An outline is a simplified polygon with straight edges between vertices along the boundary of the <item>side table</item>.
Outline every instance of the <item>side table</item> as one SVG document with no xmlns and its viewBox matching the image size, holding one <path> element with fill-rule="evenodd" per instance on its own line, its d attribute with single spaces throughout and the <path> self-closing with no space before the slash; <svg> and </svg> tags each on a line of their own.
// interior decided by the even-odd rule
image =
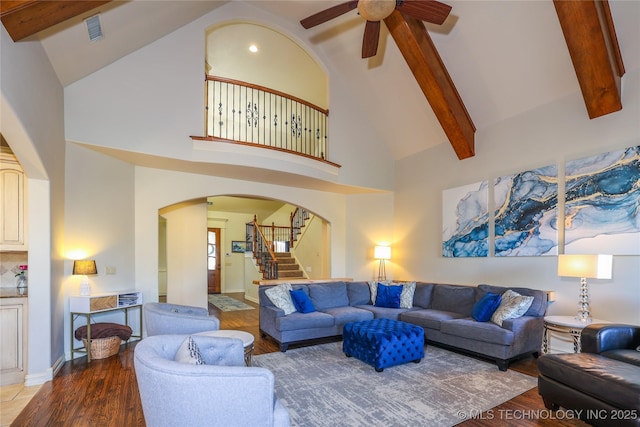
<svg viewBox="0 0 640 427">
<path fill-rule="evenodd" d="M 550 349 L 550 336 L 549 332 L 551 331 L 569 335 L 573 338 L 574 353 L 581 353 L 580 340 L 581 333 L 583 328 L 590 324 L 601 323 L 611 323 L 606 321 L 598 319 L 593 319 L 589 322 L 583 322 L 577 319 L 573 316 L 546 316 L 544 319 L 544 326 L 542 348 L 542 353 L 545 354 L 549 353 Z"/>
<path fill-rule="evenodd" d="M 236 330 L 217 330 L 213 331 L 207 331 L 194 334 L 195 335 L 218 337 L 230 338 L 234 338 L 239 339 L 243 342 L 244 350 L 244 357 L 246 366 L 251 366 L 252 362 L 252 358 L 254 347 L 254 336 L 250 333 L 242 331 Z"/>
</svg>

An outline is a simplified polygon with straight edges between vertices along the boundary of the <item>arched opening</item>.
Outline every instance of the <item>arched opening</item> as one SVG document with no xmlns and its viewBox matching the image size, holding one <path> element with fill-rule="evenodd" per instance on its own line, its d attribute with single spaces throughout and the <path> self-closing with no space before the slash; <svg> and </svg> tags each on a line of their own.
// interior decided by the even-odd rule
<svg viewBox="0 0 640 427">
<path fill-rule="evenodd" d="M 247 237 L 247 224 L 255 222 L 269 228 L 288 229 L 291 225 L 291 215 L 300 207 L 284 201 L 245 195 L 223 195 L 188 200 L 160 209 L 159 214 L 158 292 L 160 301 L 191 305 L 204 306 L 203 298 L 209 294 L 243 292 L 247 299 L 257 302 L 257 286 L 253 282 L 264 279 L 259 260 L 255 258 L 251 245 L 252 239 Z M 273 244 L 281 263 L 278 280 L 312 279 L 330 277 L 329 237 L 331 224 L 311 211 L 290 243 L 287 237 L 275 237 Z M 284 260 L 290 255 L 292 261 Z"/>
<path fill-rule="evenodd" d="M 212 27 L 206 33 L 205 74 L 205 140 L 229 142 L 288 152 L 320 160 L 327 160 L 328 140 L 328 85 L 325 71 L 306 50 L 290 38 L 265 26 L 246 22 L 230 22 Z"/>
</svg>

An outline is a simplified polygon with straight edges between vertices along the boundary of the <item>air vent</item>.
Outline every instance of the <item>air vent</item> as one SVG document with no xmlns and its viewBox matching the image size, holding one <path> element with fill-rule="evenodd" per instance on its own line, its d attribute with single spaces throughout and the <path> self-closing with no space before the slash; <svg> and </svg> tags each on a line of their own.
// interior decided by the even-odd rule
<svg viewBox="0 0 640 427">
<path fill-rule="evenodd" d="M 87 28 L 90 42 L 94 42 L 102 39 L 103 35 L 100 20 L 100 15 L 98 14 L 86 19 L 85 21 Z"/>
</svg>

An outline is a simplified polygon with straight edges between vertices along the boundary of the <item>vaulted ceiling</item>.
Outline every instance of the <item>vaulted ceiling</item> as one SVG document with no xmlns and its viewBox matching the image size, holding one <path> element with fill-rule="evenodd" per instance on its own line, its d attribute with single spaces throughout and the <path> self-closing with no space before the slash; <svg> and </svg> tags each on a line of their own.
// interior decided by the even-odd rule
<svg viewBox="0 0 640 427">
<path fill-rule="evenodd" d="M 450 143 L 460 159 L 472 156 L 474 149 L 474 131 L 578 92 L 583 94 L 585 116 L 592 118 L 615 113 L 622 105 L 620 78 L 624 71 L 640 69 L 640 2 L 616 1 L 605 3 L 598 1 L 445 1 L 453 10 L 442 26 L 426 24 L 395 12 L 384 20 L 377 56 L 367 59 L 360 58 L 364 21 L 355 10 L 306 31 L 299 25 L 301 19 L 341 2 L 329 1 L 255 1 L 233 0 L 259 9 L 271 17 L 274 25 L 321 53 L 329 69 L 339 74 L 362 105 L 382 139 L 388 142 L 393 156 L 398 159 L 441 143 Z M 228 1 L 74 1 L 2 0 L 2 23 L 14 40 L 40 40 L 62 84 L 68 85 L 205 14 L 225 5 Z M 100 11 L 105 38 L 99 42 L 89 44 L 83 19 Z M 440 65 L 433 57 L 438 54 L 441 58 Z M 440 90 L 444 96 L 432 96 Z"/>
</svg>

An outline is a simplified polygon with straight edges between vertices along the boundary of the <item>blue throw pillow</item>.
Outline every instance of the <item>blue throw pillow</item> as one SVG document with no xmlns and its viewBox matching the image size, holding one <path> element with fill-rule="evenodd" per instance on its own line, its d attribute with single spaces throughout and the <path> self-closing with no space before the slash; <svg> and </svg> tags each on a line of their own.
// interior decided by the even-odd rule
<svg viewBox="0 0 640 427">
<path fill-rule="evenodd" d="M 303 289 L 293 290 L 289 291 L 294 305 L 297 311 L 301 313 L 310 313 L 316 311 L 315 307 L 309 297 L 304 291 Z"/>
<path fill-rule="evenodd" d="M 404 286 L 389 286 L 378 283 L 376 299 L 375 306 L 379 307 L 394 308 L 400 308 L 401 294 Z"/>
<path fill-rule="evenodd" d="M 472 316 L 476 321 L 483 322 L 489 321 L 494 312 L 495 312 L 501 303 L 502 295 L 488 292 L 477 302 L 476 302 L 472 310 Z"/>
</svg>

